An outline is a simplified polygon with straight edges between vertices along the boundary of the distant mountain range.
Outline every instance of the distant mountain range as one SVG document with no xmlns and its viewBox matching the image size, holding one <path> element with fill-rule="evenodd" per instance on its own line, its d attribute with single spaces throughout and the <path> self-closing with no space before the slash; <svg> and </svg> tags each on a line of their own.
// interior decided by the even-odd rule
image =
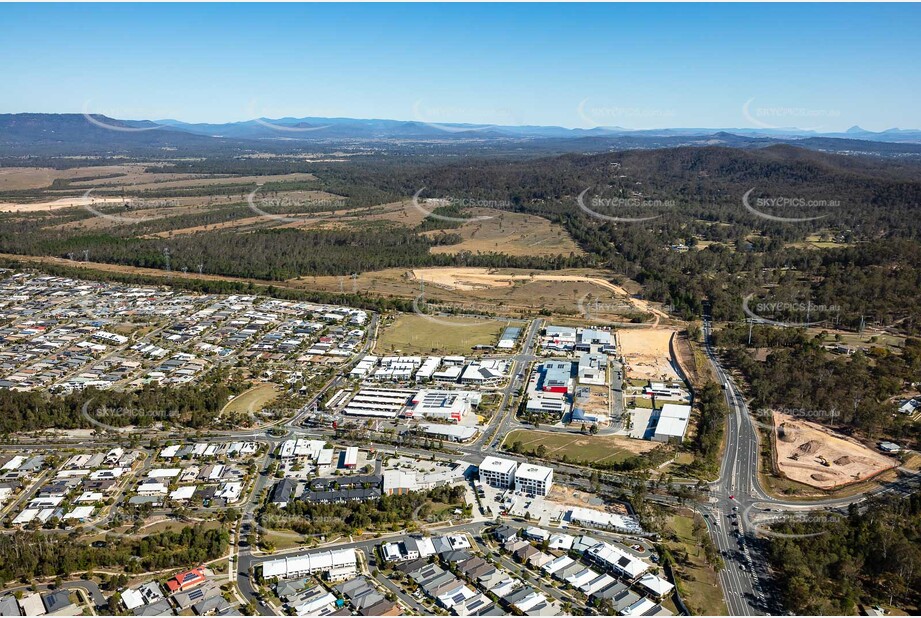
<svg viewBox="0 0 921 618">
<path fill-rule="evenodd" d="M 297 118 L 286 117 L 278 119 L 263 118 L 224 124 L 193 124 L 171 119 L 152 121 L 156 124 L 200 135 L 249 139 L 277 138 L 283 135 L 290 138 L 307 139 L 336 137 L 342 138 L 389 139 L 411 138 L 434 139 L 455 137 L 468 138 L 557 138 L 621 136 L 662 137 L 676 137 L 707 136 L 719 133 L 729 133 L 741 136 L 798 138 L 825 137 L 887 142 L 921 143 L 921 130 L 895 128 L 880 132 L 873 132 L 854 126 L 844 132 L 818 132 L 813 130 L 761 128 L 750 129 L 742 128 L 677 128 L 634 130 L 617 127 L 598 127 L 590 129 L 572 129 L 556 126 L 514 125 L 485 125 L 368 119 L 311 117 Z"/>
<path fill-rule="evenodd" d="M 335 144 L 393 147 L 413 144 L 515 151 L 528 150 L 552 152 L 593 152 L 617 149 L 718 145 L 743 148 L 756 148 L 781 143 L 793 144 L 815 150 L 897 156 L 921 154 L 921 130 L 892 129 L 881 132 L 870 132 L 855 126 L 845 132 L 825 133 L 795 129 L 744 129 L 674 128 L 650 130 L 631 130 L 615 127 L 598 127 L 591 129 L 571 129 L 553 126 L 509 126 L 368 119 L 307 117 L 303 118 L 257 119 L 224 124 L 188 123 L 177 120 L 122 120 L 99 115 L 26 113 L 22 114 L 0 114 L 0 155 L 148 154 L 155 151 L 164 155 L 173 149 L 198 152 L 267 150 L 277 152 L 326 149 Z"/>
</svg>

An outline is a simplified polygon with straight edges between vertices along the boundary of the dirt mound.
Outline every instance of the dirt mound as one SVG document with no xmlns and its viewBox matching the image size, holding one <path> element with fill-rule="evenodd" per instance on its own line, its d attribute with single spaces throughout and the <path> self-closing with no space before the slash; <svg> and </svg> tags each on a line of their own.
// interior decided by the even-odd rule
<svg viewBox="0 0 921 618">
<path fill-rule="evenodd" d="M 796 442 L 796 433 L 793 429 L 789 427 L 784 423 L 778 429 L 778 436 L 782 441 L 787 442 Z"/>
<path fill-rule="evenodd" d="M 847 456 L 844 456 L 837 459 L 833 462 L 835 465 L 844 466 L 851 464 L 853 461 L 851 457 Z"/>
<path fill-rule="evenodd" d="M 800 453 L 806 455 L 816 454 L 821 447 L 821 443 L 816 440 L 809 440 L 798 447 L 797 449 Z"/>
<path fill-rule="evenodd" d="M 810 479 L 821 482 L 831 480 L 826 476 L 821 474 L 815 473 L 814 473 L 810 475 Z"/>
</svg>

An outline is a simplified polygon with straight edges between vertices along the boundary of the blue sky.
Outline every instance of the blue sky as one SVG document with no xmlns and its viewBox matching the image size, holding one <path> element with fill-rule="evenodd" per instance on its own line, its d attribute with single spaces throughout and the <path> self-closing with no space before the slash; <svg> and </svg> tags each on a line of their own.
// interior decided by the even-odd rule
<svg viewBox="0 0 921 618">
<path fill-rule="evenodd" d="M 921 5 L 792 4 L 494 5 L 376 4 L 368 5 L 190 4 L 4 4 L 0 6 L 0 65 L 5 85 L 0 112 L 92 112 L 116 117 L 221 122 L 264 116 L 333 116 L 499 124 L 550 124 L 570 127 L 619 126 L 630 128 L 683 127 L 790 127 L 841 130 L 855 124 L 874 130 L 921 127 Z"/>
</svg>

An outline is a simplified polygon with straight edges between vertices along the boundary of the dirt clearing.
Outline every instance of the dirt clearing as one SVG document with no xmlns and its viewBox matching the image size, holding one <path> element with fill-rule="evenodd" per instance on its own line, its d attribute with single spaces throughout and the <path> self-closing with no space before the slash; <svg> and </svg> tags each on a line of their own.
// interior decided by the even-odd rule
<svg viewBox="0 0 921 618">
<path fill-rule="evenodd" d="M 830 490 L 869 479 L 898 465 L 898 461 L 876 452 L 853 439 L 833 432 L 815 423 L 794 418 L 790 415 L 773 412 L 776 465 L 780 472 L 789 479 L 824 490 Z"/>
<path fill-rule="evenodd" d="M 617 333 L 621 352 L 625 359 L 627 375 L 631 378 L 664 381 L 678 380 L 679 377 L 672 363 L 672 357 L 669 344 L 671 337 L 676 331 L 669 329 L 621 329 Z"/>
<path fill-rule="evenodd" d="M 104 198 L 97 196 L 91 196 L 87 197 L 78 197 L 62 198 L 58 200 L 52 201 L 33 203 L 12 203 L 0 202 L 0 213 L 30 213 L 55 210 L 67 208 L 88 206 L 91 205 L 96 206 L 106 204 L 125 204 L 125 199 L 116 197 L 108 198 Z"/>
<path fill-rule="evenodd" d="M 481 218 L 454 229 L 446 230 L 450 233 L 457 233 L 463 238 L 463 242 L 457 244 L 434 247 L 432 253 L 454 254 L 463 251 L 478 253 L 502 252 L 511 255 L 581 255 L 583 252 L 562 227 L 538 216 L 488 209 L 476 208 L 465 212 L 465 216 Z M 434 231 L 428 235 L 435 235 L 442 232 Z"/>
</svg>

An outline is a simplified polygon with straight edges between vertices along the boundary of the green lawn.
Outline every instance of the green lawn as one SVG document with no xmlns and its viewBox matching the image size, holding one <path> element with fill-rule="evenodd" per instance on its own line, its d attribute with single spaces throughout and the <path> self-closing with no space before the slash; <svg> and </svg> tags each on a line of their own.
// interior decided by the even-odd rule
<svg viewBox="0 0 921 618">
<path fill-rule="evenodd" d="M 257 413 L 269 403 L 278 397 L 279 391 L 277 385 L 266 383 L 257 386 L 241 394 L 228 403 L 221 412 L 221 414 L 244 413 Z"/>
<path fill-rule="evenodd" d="M 545 432 L 530 430 L 514 430 L 507 435 L 503 444 L 504 448 L 508 449 L 517 442 L 521 443 L 522 454 L 537 455 L 539 446 L 545 447 L 544 457 L 553 460 L 562 461 L 565 455 L 567 461 L 575 463 L 579 462 L 590 463 L 602 462 L 607 463 L 615 463 L 623 461 L 637 454 L 653 449 L 658 444 L 621 437 L 589 435 L 555 432 Z"/>
<path fill-rule="evenodd" d="M 376 354 L 387 354 L 399 352 L 403 354 L 427 354 L 466 355 L 471 353 L 475 345 L 495 345 L 502 330 L 508 325 L 521 326 L 521 322 L 512 322 L 504 320 L 447 317 L 441 316 L 431 317 L 414 314 L 398 315 L 391 323 L 382 327 L 375 348 Z"/>
<path fill-rule="evenodd" d="M 676 564 L 675 569 L 679 591 L 685 603 L 694 615 L 729 615 L 718 580 L 717 573 L 707 564 L 692 532 L 694 520 L 689 516 L 675 514 L 668 518 L 666 528 L 673 530 L 678 537 L 677 541 L 668 540 L 665 544 L 678 561 L 678 554 L 687 554 L 687 562 Z"/>
</svg>

